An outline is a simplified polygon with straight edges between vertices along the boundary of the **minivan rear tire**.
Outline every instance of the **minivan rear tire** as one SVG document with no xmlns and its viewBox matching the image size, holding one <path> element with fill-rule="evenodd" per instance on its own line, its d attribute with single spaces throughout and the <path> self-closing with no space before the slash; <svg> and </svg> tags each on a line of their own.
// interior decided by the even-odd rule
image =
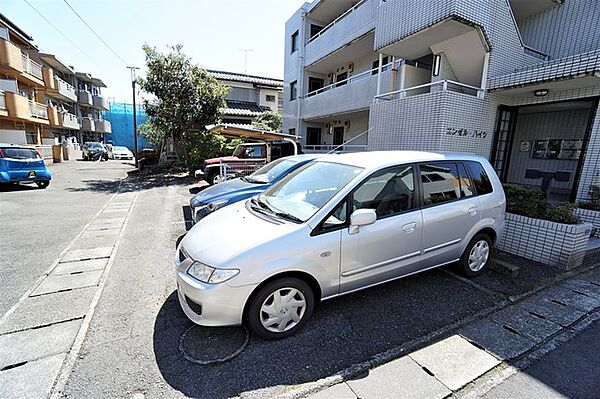
<svg viewBox="0 0 600 399">
<path fill-rule="evenodd" d="M 489 263 L 491 258 L 492 240 L 487 234 L 481 233 L 475 236 L 468 244 L 459 262 L 456 264 L 456 268 L 459 273 L 466 277 L 474 277 L 482 273 Z M 474 255 L 474 259 L 470 259 L 472 254 Z M 479 262 L 475 261 L 479 258 Z"/>
<path fill-rule="evenodd" d="M 313 311 L 315 298 L 314 293 L 310 286 L 304 281 L 300 279 L 292 277 L 285 277 L 270 282 L 261 288 L 252 297 L 248 306 L 246 318 L 248 328 L 255 334 L 263 339 L 272 340 L 285 338 L 294 334 L 305 325 Z M 273 296 L 277 294 L 293 294 L 292 301 L 288 302 L 287 313 L 284 305 L 282 312 L 276 315 L 283 320 L 288 312 L 296 312 L 296 315 L 300 314 L 298 321 L 294 323 L 293 319 L 288 319 L 287 325 L 292 327 L 281 332 L 272 331 L 263 325 L 265 318 L 269 319 L 269 315 L 263 311 L 263 307 L 269 304 Z M 303 302 L 304 304 L 303 308 L 293 306 Z"/>
</svg>

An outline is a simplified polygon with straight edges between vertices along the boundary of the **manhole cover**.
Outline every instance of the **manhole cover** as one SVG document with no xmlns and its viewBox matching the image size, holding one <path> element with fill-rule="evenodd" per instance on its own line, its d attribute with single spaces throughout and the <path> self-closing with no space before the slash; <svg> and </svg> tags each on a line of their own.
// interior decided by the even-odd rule
<svg viewBox="0 0 600 399">
<path fill-rule="evenodd" d="M 199 364 L 208 364 L 228 361 L 243 351 L 249 341 L 249 333 L 244 327 L 233 327 L 211 328 L 194 325 L 185 331 L 180 340 L 179 345 L 179 350 L 187 360 Z"/>
</svg>

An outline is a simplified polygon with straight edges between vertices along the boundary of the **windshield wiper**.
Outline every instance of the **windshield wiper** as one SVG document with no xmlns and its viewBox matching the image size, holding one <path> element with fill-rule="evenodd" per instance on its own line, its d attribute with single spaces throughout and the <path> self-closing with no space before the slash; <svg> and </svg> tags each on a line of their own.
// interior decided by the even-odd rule
<svg viewBox="0 0 600 399">
<path fill-rule="evenodd" d="M 285 212 L 274 212 L 275 215 L 283 219 L 285 219 L 291 221 L 295 223 L 303 223 L 303 221 L 299 218 L 295 216 Z"/>
</svg>

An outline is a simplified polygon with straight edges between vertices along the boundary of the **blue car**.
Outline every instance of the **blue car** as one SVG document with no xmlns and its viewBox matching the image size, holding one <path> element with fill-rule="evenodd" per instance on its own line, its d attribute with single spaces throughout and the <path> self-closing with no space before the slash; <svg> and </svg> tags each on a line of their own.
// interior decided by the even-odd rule
<svg viewBox="0 0 600 399">
<path fill-rule="evenodd" d="M 194 196 L 190 201 L 190 206 L 194 223 L 211 213 L 224 206 L 249 198 L 262 192 L 291 172 L 320 156 L 313 154 L 305 154 L 282 158 L 267 164 L 248 176 L 226 181 L 207 188 Z"/>
<path fill-rule="evenodd" d="M 51 173 L 47 168 L 43 159 L 39 152 L 34 148 L 20 145 L 0 143 L 0 183 L 8 183 L 31 182 L 36 183 L 38 187 L 43 189 L 49 186 L 51 178 Z"/>
</svg>

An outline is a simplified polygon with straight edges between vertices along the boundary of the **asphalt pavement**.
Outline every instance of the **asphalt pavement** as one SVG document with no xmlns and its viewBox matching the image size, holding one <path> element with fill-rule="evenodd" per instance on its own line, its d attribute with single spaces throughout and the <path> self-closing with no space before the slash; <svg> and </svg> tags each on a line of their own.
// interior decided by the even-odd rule
<svg viewBox="0 0 600 399">
<path fill-rule="evenodd" d="M 0 244 L 0 317 L 8 311 L 26 292 L 108 200 L 117 188 L 119 179 L 126 176 L 127 170 L 131 170 L 132 166 L 119 161 L 101 162 L 87 162 L 75 160 L 53 165 L 48 166 L 54 177 L 47 189 L 39 189 L 34 185 L 24 185 L 0 187 L 0 224 L 2 232 Z"/>
</svg>

